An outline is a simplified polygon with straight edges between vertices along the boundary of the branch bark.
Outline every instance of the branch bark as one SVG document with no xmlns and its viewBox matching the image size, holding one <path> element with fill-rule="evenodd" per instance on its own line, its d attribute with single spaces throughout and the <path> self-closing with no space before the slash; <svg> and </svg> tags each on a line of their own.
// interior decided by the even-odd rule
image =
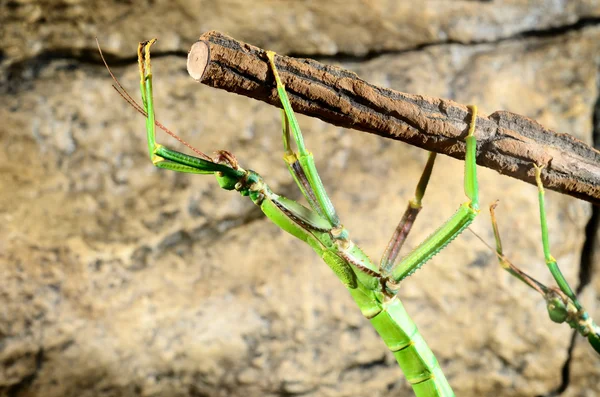
<svg viewBox="0 0 600 397">
<path fill-rule="evenodd" d="M 338 126 L 355 129 L 402 141 L 418 147 L 464 160 L 465 149 L 464 138 L 468 130 L 469 112 L 466 106 L 450 100 L 409 94 L 375 86 L 360 79 L 355 73 L 333 66 L 324 65 L 313 60 L 276 56 L 276 63 L 295 111 Z M 478 142 L 477 164 L 535 185 L 533 164 L 543 165 L 542 179 L 545 187 L 595 204 L 600 206 L 600 152 L 571 136 L 551 131 L 529 118 L 505 111 L 498 111 L 486 117 L 478 115 L 476 134 Z M 274 78 L 268 64 L 265 50 L 239 41 L 215 31 L 204 33 L 192 47 L 188 56 L 188 71 L 193 78 L 204 84 L 260 100 L 281 108 L 276 91 Z"/>
</svg>

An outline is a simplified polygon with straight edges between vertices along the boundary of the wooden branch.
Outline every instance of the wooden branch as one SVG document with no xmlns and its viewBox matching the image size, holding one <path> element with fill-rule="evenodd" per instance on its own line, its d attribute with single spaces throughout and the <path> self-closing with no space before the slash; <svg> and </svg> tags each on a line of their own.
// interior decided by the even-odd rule
<svg viewBox="0 0 600 397">
<path fill-rule="evenodd" d="M 276 63 L 295 111 L 338 126 L 355 129 L 402 141 L 427 150 L 445 154 L 463 160 L 465 148 L 463 139 L 467 132 L 470 115 L 466 106 L 450 100 L 409 94 L 375 86 L 360 79 L 356 74 L 337 67 L 324 65 L 313 60 L 276 56 Z M 476 136 L 478 140 L 478 164 L 535 185 L 533 164 L 544 165 L 542 180 L 547 188 L 600 205 L 600 152 L 569 135 L 554 132 L 523 116 L 503 111 L 498 111 L 486 117 L 479 115 L 477 121 Z M 239 41 L 214 31 L 203 34 L 192 47 L 188 56 L 188 72 L 194 79 L 207 85 L 250 97 L 280 107 L 273 76 L 267 61 L 265 50 Z"/>
</svg>

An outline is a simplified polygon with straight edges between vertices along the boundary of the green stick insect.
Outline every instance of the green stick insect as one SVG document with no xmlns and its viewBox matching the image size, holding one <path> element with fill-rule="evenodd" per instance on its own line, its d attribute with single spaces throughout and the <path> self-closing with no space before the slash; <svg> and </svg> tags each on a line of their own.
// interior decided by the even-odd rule
<svg viewBox="0 0 600 397">
<path fill-rule="evenodd" d="M 504 255 L 495 213 L 497 201 L 490 206 L 491 219 L 496 243 L 496 252 L 501 267 L 533 289 L 539 292 L 544 298 L 550 319 L 557 323 L 566 323 L 587 339 L 596 352 L 600 353 L 600 327 L 594 322 L 578 300 L 559 268 L 555 259 L 550 252 L 545 208 L 544 189 L 541 177 L 541 171 L 543 167 L 534 165 L 538 194 L 542 241 L 543 248 L 546 264 L 558 286 L 559 287 L 548 287 L 534 279 L 511 263 Z"/>
<path fill-rule="evenodd" d="M 400 282 L 409 276 L 448 244 L 468 226 L 479 212 L 478 189 L 476 170 L 476 146 L 475 129 L 477 108 L 471 105 L 466 142 L 465 175 L 465 191 L 468 201 L 461 205 L 455 214 L 409 254 L 399 260 L 399 252 L 422 206 L 421 202 L 430 178 L 436 155 L 431 153 L 416 189 L 415 197 L 411 200 L 390 241 L 379 264 L 375 264 L 350 240 L 348 232 L 341 223 L 320 179 L 312 155 L 305 147 L 302 135 L 282 82 L 277 71 L 274 52 L 265 52 L 276 81 L 277 92 L 283 108 L 282 119 L 284 159 L 293 178 L 309 204 L 309 208 L 273 192 L 256 172 L 241 168 L 232 153 L 222 150 L 212 158 L 194 148 L 155 120 L 150 59 L 150 48 L 157 39 L 138 44 L 138 59 L 143 106 L 138 105 L 111 74 L 116 83 L 115 89 L 139 112 L 145 116 L 149 156 L 155 166 L 179 172 L 197 174 L 214 174 L 220 186 L 227 190 L 236 190 L 243 196 L 248 196 L 274 224 L 308 244 L 324 261 L 347 288 L 363 314 L 368 319 L 392 352 L 418 397 L 450 397 L 454 394 L 435 357 L 404 308 L 397 294 Z M 199 156 L 191 156 L 168 148 L 156 142 L 155 135 L 156 125 L 194 151 Z M 292 139 L 297 150 L 292 149 Z M 499 250 L 499 257 L 504 258 Z"/>
</svg>

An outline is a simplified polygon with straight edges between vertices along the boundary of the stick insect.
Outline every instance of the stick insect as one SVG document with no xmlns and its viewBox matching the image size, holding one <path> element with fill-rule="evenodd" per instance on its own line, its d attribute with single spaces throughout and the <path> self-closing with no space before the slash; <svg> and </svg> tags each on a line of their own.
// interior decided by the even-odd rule
<svg viewBox="0 0 600 397">
<path fill-rule="evenodd" d="M 558 286 L 549 287 L 536 280 L 510 262 L 504 255 L 495 212 L 497 201 L 490 205 L 490 214 L 496 246 L 496 254 L 501 267 L 510 274 L 541 294 L 546 303 L 548 314 L 551 320 L 556 323 L 566 323 L 587 339 L 596 352 L 600 353 L 600 327 L 593 320 L 578 300 L 575 294 L 563 275 L 555 259 L 550 252 L 545 206 L 545 193 L 541 177 L 542 166 L 534 165 L 536 182 L 538 189 L 538 195 L 542 242 L 543 250 L 546 264 Z"/>
<path fill-rule="evenodd" d="M 415 196 L 410 202 L 377 266 L 350 238 L 348 230 L 344 228 L 326 192 L 315 166 L 312 154 L 306 149 L 302 135 L 276 66 L 276 54 L 269 51 L 265 53 L 276 83 L 276 92 L 281 102 L 284 157 L 288 170 L 309 204 L 309 208 L 273 192 L 258 173 L 242 168 L 232 153 L 221 149 L 212 158 L 191 146 L 157 121 L 154 112 L 150 50 L 156 39 L 138 44 L 138 60 L 142 106 L 136 103 L 112 74 L 117 92 L 140 113 L 146 117 L 147 142 L 150 159 L 156 167 L 190 174 L 214 174 L 220 186 L 227 190 L 236 190 L 243 196 L 248 196 L 275 225 L 308 244 L 331 269 L 345 286 L 365 317 L 369 320 L 393 354 L 417 397 L 450 397 L 454 394 L 435 357 L 404 308 L 397 294 L 401 283 L 447 245 L 471 223 L 479 212 L 478 188 L 476 166 L 476 142 L 475 131 L 477 108 L 471 105 L 466 113 L 467 123 L 464 188 L 468 201 L 462 204 L 456 213 L 411 252 L 399 259 L 400 250 L 422 207 L 422 201 L 437 155 L 431 152 L 416 189 Z M 168 148 L 155 141 L 156 126 L 192 149 L 198 156 L 191 156 Z"/>
</svg>

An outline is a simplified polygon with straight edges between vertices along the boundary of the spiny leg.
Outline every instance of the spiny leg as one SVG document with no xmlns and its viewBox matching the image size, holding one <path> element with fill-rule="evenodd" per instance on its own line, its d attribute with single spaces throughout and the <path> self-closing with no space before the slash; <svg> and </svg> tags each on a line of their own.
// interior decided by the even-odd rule
<svg viewBox="0 0 600 397">
<path fill-rule="evenodd" d="M 436 156 L 436 152 L 429 152 L 428 160 L 416 188 L 414 199 L 410 200 L 407 207 L 386 248 L 380 262 L 379 269 L 381 274 L 388 274 L 392 269 L 400 251 L 417 217 L 422 208 L 422 200 L 431 175 Z"/>
<path fill-rule="evenodd" d="M 317 171 L 312 153 L 308 152 L 305 146 L 301 131 L 288 98 L 284 85 L 281 80 L 275 64 L 275 53 L 271 51 L 267 51 L 267 56 L 276 81 L 278 95 L 283 107 L 283 137 L 285 154 L 284 158 L 295 181 L 313 209 L 328 220 L 334 228 L 340 226 L 340 221 L 331 201 L 327 194 Z M 290 141 L 292 137 L 296 144 L 298 151 L 296 154 L 290 147 Z M 342 235 L 346 235 L 344 231 L 341 231 Z"/>
<path fill-rule="evenodd" d="M 535 176 L 538 189 L 540 219 L 541 227 L 541 233 L 545 262 L 558 285 L 565 295 L 570 298 L 578 310 L 581 310 L 582 308 L 575 295 L 559 268 L 555 259 L 550 252 L 545 206 L 545 201 L 544 197 L 545 193 L 541 179 L 541 171 L 543 167 L 535 165 Z"/>
<path fill-rule="evenodd" d="M 240 169 L 235 169 L 227 165 L 218 163 L 169 149 L 160 144 L 156 143 L 155 132 L 155 117 L 152 87 L 152 77 L 150 57 L 150 47 L 156 42 L 156 38 L 149 41 L 140 43 L 138 47 L 138 63 L 140 75 L 140 87 L 142 98 L 143 108 L 147 115 L 146 120 L 146 129 L 147 133 L 148 149 L 151 160 L 156 167 L 185 173 L 206 174 L 211 174 L 218 173 L 220 184 L 230 182 L 221 180 L 226 179 L 239 180 L 244 174 L 244 170 Z"/>
<path fill-rule="evenodd" d="M 290 129 L 290 124 L 284 110 L 281 110 L 282 124 L 284 151 L 284 160 L 291 175 L 304 196 L 307 200 L 312 209 L 325 219 L 327 219 L 327 217 L 319 203 L 315 193 L 309 182 L 307 177 L 290 145 L 291 136 Z"/>
<path fill-rule="evenodd" d="M 490 211 L 491 219 L 496 245 L 496 250 L 497 256 L 500 266 L 510 274 L 524 283 L 531 288 L 535 290 L 543 296 L 546 302 L 549 315 L 552 321 L 559 323 L 566 321 L 568 314 L 568 297 L 562 291 L 557 288 L 550 288 L 539 282 L 515 266 L 504 256 L 503 249 L 495 212 L 498 202 L 496 201 L 490 205 Z M 573 310 L 578 310 L 573 307 Z"/>
<path fill-rule="evenodd" d="M 478 184 L 477 180 L 476 163 L 476 139 L 474 135 L 477 115 L 477 107 L 473 105 L 468 107 L 471 111 L 468 134 L 466 138 L 464 190 L 469 201 L 462 204 L 454 215 L 424 241 L 419 246 L 391 268 L 390 273 L 383 276 L 391 275 L 392 283 L 398 283 L 413 273 L 460 234 L 474 219 L 479 212 Z"/>
</svg>

